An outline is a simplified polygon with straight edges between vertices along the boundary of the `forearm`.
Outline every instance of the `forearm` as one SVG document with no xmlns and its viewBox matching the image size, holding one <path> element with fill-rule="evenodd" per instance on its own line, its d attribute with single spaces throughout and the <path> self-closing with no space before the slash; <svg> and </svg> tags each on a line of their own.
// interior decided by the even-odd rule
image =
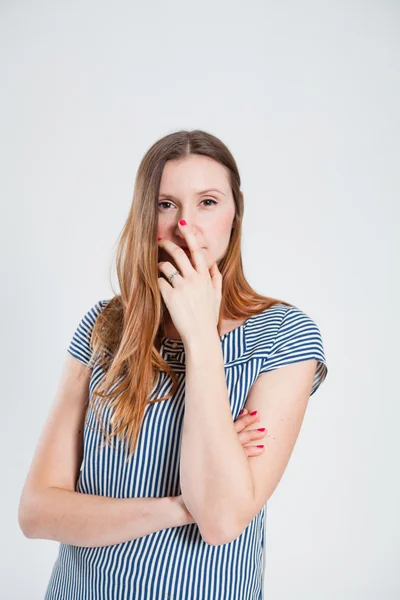
<svg viewBox="0 0 400 600">
<path fill-rule="evenodd" d="M 58 488 L 50 488 L 37 494 L 26 513 L 27 525 L 20 527 L 28 538 L 48 539 L 77 546 L 92 547 L 112 545 L 132 540 L 166 528 L 175 527 L 186 524 L 185 512 L 174 497 L 149 498 L 126 498 L 120 499 L 81 493 Z"/>
<path fill-rule="evenodd" d="M 204 538 L 224 539 L 242 528 L 239 515 L 246 514 L 253 495 L 253 484 L 247 458 L 234 427 L 224 369 L 224 363 L 220 340 L 216 329 L 215 335 L 208 334 L 185 343 L 186 365 L 185 409 L 182 437 L 180 472 L 180 480 L 184 502 L 198 524 Z"/>
</svg>

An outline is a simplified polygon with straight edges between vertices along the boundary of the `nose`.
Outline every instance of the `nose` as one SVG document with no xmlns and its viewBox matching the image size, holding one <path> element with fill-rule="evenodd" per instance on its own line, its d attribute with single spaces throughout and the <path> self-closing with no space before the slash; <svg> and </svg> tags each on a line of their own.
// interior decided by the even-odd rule
<svg viewBox="0 0 400 600">
<path fill-rule="evenodd" d="M 182 227 L 178 223 L 175 229 L 175 233 L 173 241 L 175 241 L 180 246 L 187 246 L 187 242 L 182 232 Z M 203 237 L 198 230 L 196 226 L 191 227 L 189 222 L 187 220 L 187 225 L 183 227 L 189 227 L 188 231 L 195 237 L 196 241 L 200 244 L 201 248 L 204 248 Z"/>
<path fill-rule="evenodd" d="M 182 219 L 181 218 L 177 220 L 175 227 L 175 235 L 181 240 L 183 244 L 186 244 L 185 238 L 183 233 L 182 230 L 182 226 L 178 223 L 183 219 L 186 223 L 185 228 L 187 228 L 187 231 L 195 235 L 197 235 L 197 229 L 195 225 L 194 226 L 193 221 L 194 220 L 190 221 L 186 218 L 182 217 Z"/>
</svg>

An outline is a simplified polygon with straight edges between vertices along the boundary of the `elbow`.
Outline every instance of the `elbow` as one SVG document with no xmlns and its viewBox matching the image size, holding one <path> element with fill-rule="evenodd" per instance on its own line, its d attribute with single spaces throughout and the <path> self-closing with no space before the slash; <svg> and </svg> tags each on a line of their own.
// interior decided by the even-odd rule
<svg viewBox="0 0 400 600">
<path fill-rule="evenodd" d="M 41 504 L 31 498 L 26 497 L 22 497 L 19 504 L 18 513 L 18 524 L 22 532 L 26 538 L 33 539 L 37 537 L 37 524 L 39 520 L 38 511 L 38 505 Z"/>
<path fill-rule="evenodd" d="M 220 533 L 218 532 L 203 532 L 203 530 L 200 530 L 201 536 L 204 542 L 209 545 L 214 546 L 222 545 L 226 543 L 231 540 L 227 540 L 226 537 L 222 537 Z"/>
<path fill-rule="evenodd" d="M 25 537 L 31 539 L 34 537 L 33 528 L 33 523 L 31 518 L 28 512 L 24 509 L 18 511 L 18 524 L 20 529 Z"/>
<path fill-rule="evenodd" d="M 253 517 L 248 514 L 244 515 L 236 513 L 234 514 L 226 514 L 225 518 L 217 518 L 215 512 L 212 514 L 204 514 L 200 515 L 195 519 L 203 540 L 208 544 L 213 546 L 226 544 L 235 540 L 242 534 L 249 524 Z"/>
<path fill-rule="evenodd" d="M 209 545 L 216 546 L 223 545 L 229 543 L 233 541 L 239 537 L 238 535 L 227 535 L 215 534 L 213 535 L 207 535 L 207 537 L 202 536 L 204 541 Z"/>
<path fill-rule="evenodd" d="M 236 521 L 234 524 L 230 523 L 223 524 L 215 519 L 206 527 L 201 528 L 200 531 L 203 539 L 207 544 L 215 546 L 229 543 L 235 540 L 243 533 L 244 529 Z"/>
<path fill-rule="evenodd" d="M 214 521 L 205 531 L 204 529 L 205 535 L 202 530 L 201 532 L 204 541 L 210 545 L 220 545 L 229 543 L 235 540 L 243 534 L 245 530 L 250 524 L 255 515 L 246 514 L 246 517 L 233 519 L 229 523 L 225 523 L 224 527 L 214 519 Z"/>
</svg>

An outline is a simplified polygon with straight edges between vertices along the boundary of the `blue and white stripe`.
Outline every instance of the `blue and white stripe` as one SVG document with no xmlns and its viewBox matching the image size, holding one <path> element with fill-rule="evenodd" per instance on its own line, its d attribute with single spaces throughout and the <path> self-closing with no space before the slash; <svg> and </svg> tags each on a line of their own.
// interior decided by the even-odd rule
<svg viewBox="0 0 400 600">
<path fill-rule="evenodd" d="M 165 529 L 121 544 L 92 548 L 60 544 L 58 557 L 54 565 L 44 600 L 262 600 L 265 553 L 265 532 L 266 504 L 237 539 L 227 544 L 212 546 L 203 541 L 196 524 Z M 176 372 L 179 384 L 175 396 L 165 401 L 147 405 L 135 452 L 130 461 L 126 461 L 128 454 L 120 442 L 112 437 L 114 448 L 104 445 L 101 430 L 93 410 L 89 411 L 84 430 L 84 455 L 76 491 L 119 498 L 180 496 L 179 462 L 184 410 L 185 376 L 185 354 L 183 341 L 163 337 L 160 352 Z M 259 374 L 299 361 L 316 358 L 318 363 L 311 394 L 315 392 L 327 375 L 327 367 L 320 330 L 314 321 L 299 309 L 278 304 L 247 320 L 243 325 L 220 337 L 232 413 L 234 421 L 245 404 L 248 393 Z M 89 345 L 91 332 L 96 319 L 110 300 L 101 300 L 86 313 L 78 325 L 68 348 L 70 354 L 88 366 L 91 357 Z M 149 400 L 163 396 L 171 390 L 172 382 L 161 372 Z M 90 395 L 105 372 L 94 363 L 90 383 Z M 105 406 L 99 410 L 105 430 L 110 431 L 111 408 Z"/>
</svg>

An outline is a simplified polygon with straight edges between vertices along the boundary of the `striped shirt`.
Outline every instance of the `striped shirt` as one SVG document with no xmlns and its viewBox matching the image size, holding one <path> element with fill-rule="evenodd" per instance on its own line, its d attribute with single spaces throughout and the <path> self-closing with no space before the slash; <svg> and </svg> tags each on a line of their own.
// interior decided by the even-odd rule
<svg viewBox="0 0 400 600">
<path fill-rule="evenodd" d="M 164 529 L 142 537 L 110 546 L 88 547 L 60 544 L 57 558 L 52 570 L 44 600 L 262 600 L 265 553 L 265 524 L 267 503 L 238 537 L 230 543 L 213 546 L 203 541 L 196 523 Z M 185 353 L 183 341 L 162 337 L 160 353 L 177 374 L 179 385 L 174 396 L 164 401 L 147 405 L 135 452 L 130 461 L 126 462 L 127 452 L 115 436 L 112 440 L 114 448 L 103 444 L 104 438 L 92 408 L 88 412 L 84 430 L 84 454 L 76 489 L 80 493 L 126 498 L 178 496 L 182 493 L 179 480 L 180 444 L 184 413 L 185 379 Z M 320 330 L 315 322 L 298 308 L 278 304 L 250 318 L 242 325 L 220 337 L 232 416 L 235 421 L 244 405 L 249 391 L 259 374 L 296 362 L 314 358 L 318 361 L 311 392 L 312 396 L 328 373 Z M 100 300 L 81 318 L 67 350 L 72 356 L 87 365 L 91 356 L 89 344 L 91 332 L 97 317 L 110 300 Z M 151 394 L 151 400 L 168 394 L 172 387 L 172 380 L 162 371 Z M 90 396 L 105 372 L 95 363 L 90 378 Z M 111 416 L 110 409 L 105 406 L 100 411 L 106 430 Z"/>
</svg>

